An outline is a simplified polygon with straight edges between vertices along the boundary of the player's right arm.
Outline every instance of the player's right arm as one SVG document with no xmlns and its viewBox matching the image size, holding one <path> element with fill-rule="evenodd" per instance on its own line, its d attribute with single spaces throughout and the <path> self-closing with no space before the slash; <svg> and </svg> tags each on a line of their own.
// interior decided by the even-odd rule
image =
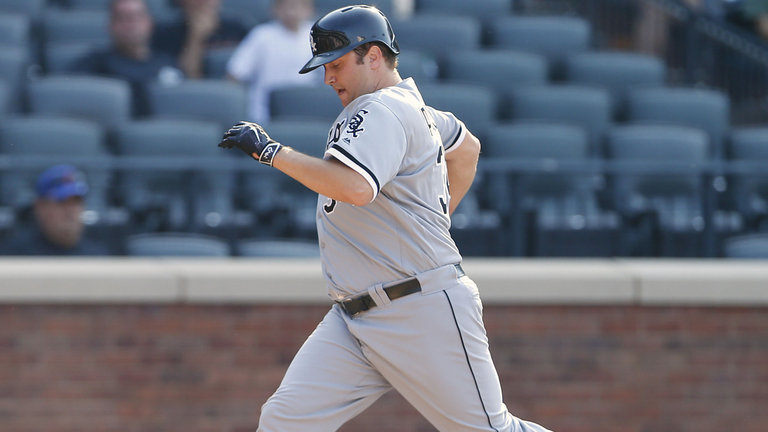
<svg viewBox="0 0 768 432">
<path fill-rule="evenodd" d="M 358 172 L 334 158 L 326 160 L 310 156 L 294 150 L 271 139 L 260 125 L 249 122 L 241 122 L 228 130 L 219 144 L 220 147 L 229 148 L 236 147 L 261 163 L 274 167 L 283 172 L 317 193 L 335 200 L 359 206 L 366 205 L 372 201 L 375 193 L 369 181 Z"/>
</svg>

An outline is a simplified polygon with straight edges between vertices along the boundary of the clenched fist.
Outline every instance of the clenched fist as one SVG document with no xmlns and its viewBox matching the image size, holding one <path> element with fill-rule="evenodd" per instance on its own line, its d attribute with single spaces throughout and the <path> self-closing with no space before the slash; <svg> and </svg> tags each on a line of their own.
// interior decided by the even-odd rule
<svg viewBox="0 0 768 432">
<path fill-rule="evenodd" d="M 241 121 L 227 131 L 218 145 L 220 147 L 230 149 L 236 147 L 263 164 L 271 166 L 274 157 L 282 147 L 282 145 L 270 138 L 261 126 L 252 122 Z"/>
</svg>

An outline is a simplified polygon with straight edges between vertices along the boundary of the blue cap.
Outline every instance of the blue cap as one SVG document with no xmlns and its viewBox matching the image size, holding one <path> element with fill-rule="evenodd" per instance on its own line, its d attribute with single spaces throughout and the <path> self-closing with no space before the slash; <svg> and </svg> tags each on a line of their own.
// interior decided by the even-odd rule
<svg viewBox="0 0 768 432">
<path fill-rule="evenodd" d="M 50 199 L 56 201 L 62 201 L 72 197 L 82 197 L 86 195 L 88 191 L 88 186 L 83 173 L 71 165 L 62 164 L 50 167 L 40 174 L 36 183 L 36 190 L 38 197 Z"/>
</svg>

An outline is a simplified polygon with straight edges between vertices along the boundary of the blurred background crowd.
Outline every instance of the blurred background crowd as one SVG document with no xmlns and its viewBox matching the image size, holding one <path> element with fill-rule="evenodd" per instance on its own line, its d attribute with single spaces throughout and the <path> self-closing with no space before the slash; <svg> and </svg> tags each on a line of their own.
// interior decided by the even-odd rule
<svg viewBox="0 0 768 432">
<path fill-rule="evenodd" d="M 573 256 L 727 257 L 768 256 L 768 0 L 378 0 L 372 3 L 390 17 L 401 49 L 400 75 L 414 78 L 428 104 L 455 113 L 481 140 L 483 147 L 477 181 L 453 218 L 452 232 L 465 256 Z M 322 69 L 304 76 L 296 73 L 310 55 L 308 29 L 317 17 L 349 2 L 327 0 L 0 0 L 0 253 L 11 255 L 102 255 L 315 256 L 315 195 L 289 178 L 215 146 L 223 132 L 239 119 L 261 122 L 274 138 L 309 154 L 322 155 L 330 123 L 342 108 L 335 93 L 322 84 Z"/>
</svg>

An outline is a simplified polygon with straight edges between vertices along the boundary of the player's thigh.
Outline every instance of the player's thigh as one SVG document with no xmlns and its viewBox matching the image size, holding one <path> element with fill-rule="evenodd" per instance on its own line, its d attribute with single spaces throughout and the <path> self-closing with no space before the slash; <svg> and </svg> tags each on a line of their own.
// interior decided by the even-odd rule
<svg viewBox="0 0 768 432">
<path fill-rule="evenodd" d="M 370 316 L 372 323 L 359 329 L 364 345 L 364 352 L 389 382 L 432 423 L 441 430 L 483 431 L 508 429 L 513 420 L 503 403 L 499 380 L 489 351 L 488 342 L 482 319 L 482 308 L 475 284 L 468 278 L 462 278 L 461 282 L 445 290 L 421 296 L 410 296 L 402 303 L 394 302 L 388 307 Z"/>
<path fill-rule="evenodd" d="M 262 407 L 259 431 L 269 432 L 312 431 L 333 431 L 370 405 L 391 387 L 371 365 L 362 354 L 359 343 L 349 332 L 340 311 L 334 307 L 312 333 L 293 359 L 278 389 Z"/>
</svg>

